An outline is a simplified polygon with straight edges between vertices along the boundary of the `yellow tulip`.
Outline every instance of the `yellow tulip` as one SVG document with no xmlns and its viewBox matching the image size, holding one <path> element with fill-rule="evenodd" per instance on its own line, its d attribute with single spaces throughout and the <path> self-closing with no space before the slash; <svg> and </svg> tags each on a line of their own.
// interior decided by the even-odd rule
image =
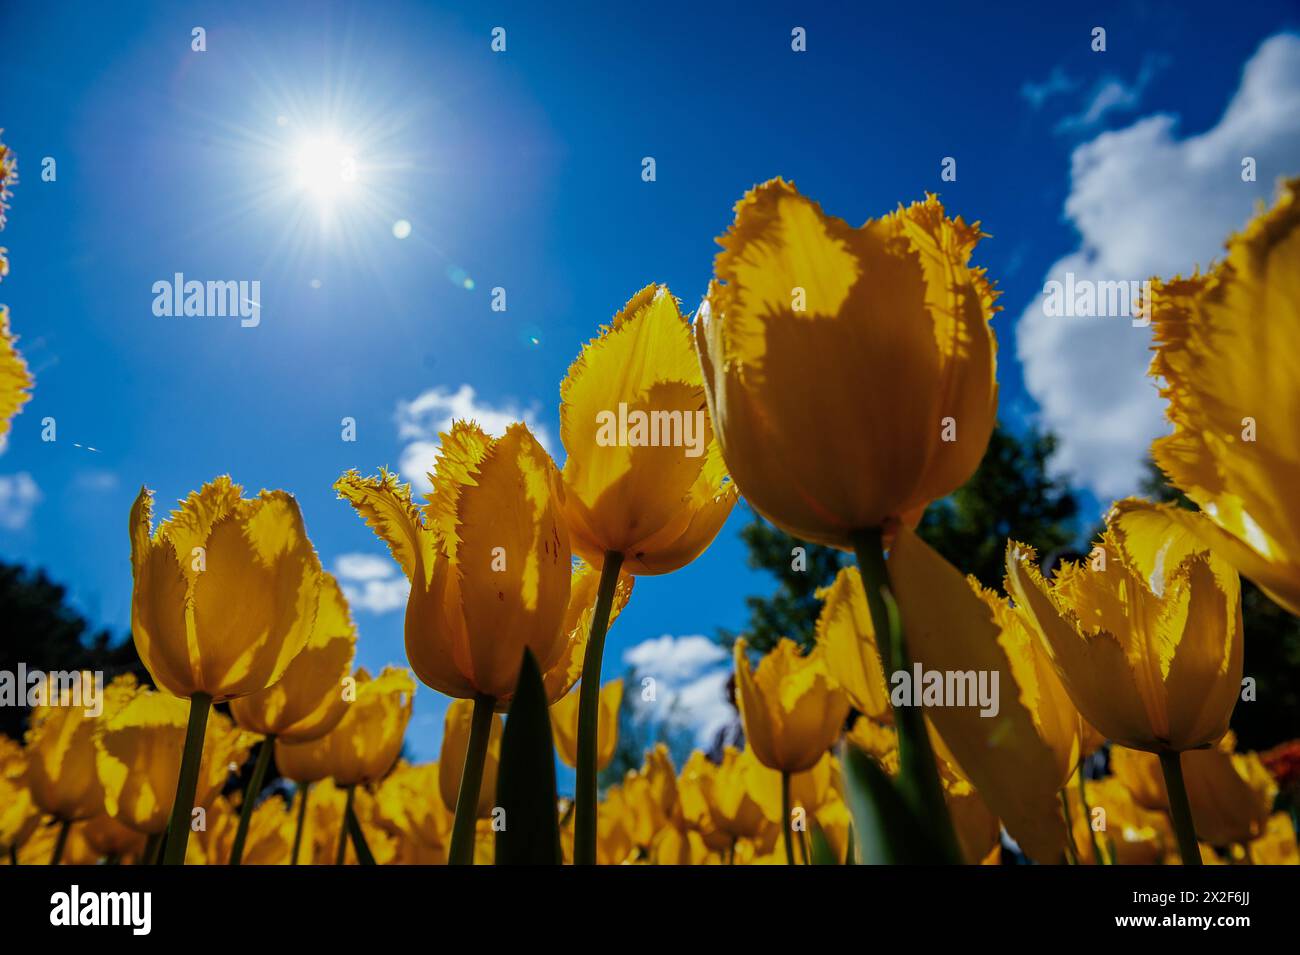
<svg viewBox="0 0 1300 955">
<path fill-rule="evenodd" d="M 287 830 L 288 812 L 283 800 L 276 796 L 264 800 L 253 810 L 242 861 L 246 865 L 288 865 L 293 834 Z M 186 862 L 192 865 L 225 865 L 230 859 L 239 819 L 239 811 L 224 797 L 220 797 L 209 810 L 206 825 L 189 843 Z"/>
<path fill-rule="evenodd" d="M 1183 774 L 1197 834 L 1206 843 L 1223 846 L 1236 843 L 1248 843 L 1262 835 L 1267 825 L 1278 787 L 1256 753 L 1235 753 L 1233 734 L 1229 733 L 1216 747 L 1188 752 L 1182 759 Z M 1168 811 L 1169 803 L 1158 759 L 1147 753 L 1117 748 L 1111 754 L 1112 771 L 1130 791 L 1137 802 L 1149 809 Z"/>
<path fill-rule="evenodd" d="M 604 769 L 612 759 L 616 749 L 618 737 L 618 715 L 623 695 L 623 680 L 617 679 L 603 686 L 600 693 L 600 717 L 598 737 L 596 766 L 598 771 Z M 577 741 L 579 692 L 570 693 L 552 705 L 550 709 L 553 732 L 557 752 L 562 761 L 573 768 L 577 763 Z"/>
<path fill-rule="evenodd" d="M 53 677 L 46 678 L 44 704 L 34 707 L 26 737 L 26 782 L 35 803 L 43 811 L 64 822 L 88 819 L 105 811 L 105 791 L 95 764 L 96 738 L 101 726 L 139 690 L 132 676 L 116 678 L 101 694 L 99 713 L 82 705 L 89 702 L 84 688 L 78 698 L 76 689 L 66 684 L 55 685 Z M 81 686 L 88 686 L 95 677 L 88 671 L 80 674 Z"/>
<path fill-rule="evenodd" d="M 166 827 L 174 804 L 190 707 L 186 701 L 149 689 L 142 689 L 105 721 L 96 742 L 93 765 L 103 786 L 105 812 L 117 821 L 143 834 L 161 834 Z M 194 805 L 208 809 L 220 795 L 233 767 L 242 765 L 257 738 L 240 730 L 220 712 L 211 714 L 204 741 Z"/>
<path fill-rule="evenodd" d="M 121 859 L 127 857 L 139 862 L 145 850 L 147 837 L 141 832 L 123 824 L 107 814 L 101 814 L 86 821 L 79 826 L 82 836 L 91 850 L 101 857 Z"/>
<path fill-rule="evenodd" d="M 1074 842 L 1081 864 L 1158 865 L 1175 840 L 1168 819 L 1164 812 L 1154 811 L 1140 804 L 1117 776 L 1110 776 L 1098 781 L 1086 780 L 1086 807 L 1081 799 L 1076 780 L 1065 791 L 1069 802 Z M 1117 746 L 1111 754 L 1129 752 Z M 1098 859 L 1094 850 L 1094 845 L 1104 858 Z"/>
<path fill-rule="evenodd" d="M 816 597 L 824 601 L 816 623 L 816 640 L 823 650 L 828 669 L 844 691 L 855 710 L 877 721 L 892 722 L 889 694 L 862 581 L 858 567 L 842 567 L 832 584 L 817 591 Z"/>
<path fill-rule="evenodd" d="M 699 363 L 693 352 L 689 325 L 666 286 L 649 285 L 636 294 L 600 334 L 585 346 L 561 385 L 561 439 L 568 454 L 563 471 L 565 516 L 572 532 L 574 549 L 598 568 L 610 552 L 622 555 L 624 568 L 634 574 L 665 574 L 693 561 L 712 542 L 738 497 L 727 476 L 707 411 Z"/>
<path fill-rule="evenodd" d="M 771 824 L 756 794 L 755 774 L 770 772 L 758 762 L 749 748 L 741 752 L 729 746 L 724 749 L 722 763 L 715 768 L 710 798 L 710 813 L 715 825 L 733 839 L 756 839 L 769 829 Z"/>
<path fill-rule="evenodd" d="M 386 821 L 390 832 L 403 835 L 432 853 L 427 862 L 446 863 L 452 818 L 440 795 L 441 782 L 439 763 L 415 765 L 399 763 L 398 767 L 384 780 L 376 794 L 376 810 L 380 824 Z"/>
<path fill-rule="evenodd" d="M 914 523 L 927 504 L 962 485 L 979 464 L 991 433 L 996 412 L 995 341 L 990 325 L 995 295 L 982 270 L 969 267 L 970 254 L 982 235 L 979 226 L 948 218 L 935 196 L 855 228 L 829 215 L 785 181 L 776 179 L 754 188 L 737 204 L 735 223 L 722 238 L 708 295 L 697 316 L 695 335 L 710 411 L 726 463 L 741 492 L 759 512 L 796 537 L 848 549 L 856 534 L 901 520 Z"/>
<path fill-rule="evenodd" d="M 946 706 L 927 706 L 924 712 L 938 734 L 934 746 L 942 761 L 945 750 L 961 776 L 973 784 L 986 804 L 1031 857 L 1042 863 L 1058 862 L 1068 836 L 1057 793 L 1072 773 L 1080 752 L 1080 721 L 1075 709 L 1034 636 L 1013 615 L 1004 600 L 959 573 L 909 528 L 898 532 L 888 563 L 888 575 L 902 616 L 909 652 L 922 673 L 998 678 L 997 695 L 992 712 L 974 700 L 945 699 Z"/>
<path fill-rule="evenodd" d="M 356 630 L 346 601 L 334 576 L 323 572 L 320 579 L 319 602 L 312 631 L 306 645 L 290 664 L 279 681 L 270 687 L 230 702 L 230 710 L 238 724 L 249 731 L 282 739 L 287 743 L 307 742 L 325 735 L 341 720 L 347 708 L 341 687 L 350 672 L 356 641 Z"/>
<path fill-rule="evenodd" d="M 446 712 L 439 762 L 439 787 L 443 802 L 448 810 L 455 810 L 470 740 L 473 705 L 468 701 L 458 700 L 451 703 Z M 493 713 L 475 813 L 477 818 L 490 818 L 495 804 L 497 775 L 499 763 L 503 723 L 499 715 Z"/>
<path fill-rule="evenodd" d="M 828 671 L 824 653 L 819 647 L 807 656 L 800 656 L 796 644 L 784 638 L 761 661 L 755 673 L 751 671 L 744 638 L 735 643 L 736 696 L 747 740 L 755 755 L 763 764 L 785 774 L 801 773 L 815 766 L 840 734 L 849 710 L 848 699 Z"/>
<path fill-rule="evenodd" d="M 1127 500 L 1113 510 L 1100 543 L 1086 564 L 1064 564 L 1050 584 L 1038 573 L 1031 549 L 1011 543 L 1007 555 L 1008 585 L 1020 611 L 1044 641 L 1064 685 L 1081 714 L 1109 739 L 1131 748 L 1155 752 L 1178 752 L 1208 745 L 1223 737 L 1236 700 L 1242 673 L 1242 620 L 1237 572 L 1186 527 L 1208 520 L 1187 512 L 1186 520 L 1172 508 Z"/>
<path fill-rule="evenodd" d="M 629 834 L 634 844 L 644 850 L 649 850 L 657 834 L 670 824 L 680 820 L 678 800 L 677 774 L 666 746 L 660 742 L 646 752 L 642 768 L 626 773 L 620 794 L 626 811 Z"/>
<path fill-rule="evenodd" d="M 730 849 L 735 839 L 723 826 L 720 811 L 717 804 L 718 794 L 717 790 L 720 767 L 714 763 L 701 751 L 695 750 L 690 754 L 678 778 L 677 787 L 682 819 L 685 825 L 698 834 L 710 852 L 722 852 Z"/>
<path fill-rule="evenodd" d="M 9 433 L 11 419 L 31 397 L 30 392 L 33 381 L 25 363 L 15 344 L 17 339 L 11 332 L 9 326 L 9 314 L 7 308 L 0 306 L 0 440 Z M 4 261 L 0 255 L 0 265 Z"/>
<path fill-rule="evenodd" d="M 41 812 L 32 799 L 31 792 L 26 780 L 27 760 L 21 745 L 0 733 L 0 859 L 4 859 L 23 845 L 40 824 Z"/>
<path fill-rule="evenodd" d="M 185 699 L 201 694 L 218 702 L 250 694 L 276 683 L 307 642 L 312 629 L 318 600 L 320 563 L 308 539 L 296 500 L 284 491 L 263 491 L 256 499 L 242 499 L 242 488 L 223 475 L 192 494 L 152 533 L 152 493 L 143 487 L 130 512 L 133 575 L 132 628 L 136 649 L 157 686 Z"/>
<path fill-rule="evenodd" d="M 1175 432 L 1154 442 L 1151 454 L 1172 482 L 1199 506 L 1206 519 L 1197 522 L 1186 511 L 1172 514 L 1287 609 L 1300 615 L 1300 500 L 1294 490 L 1300 478 L 1300 389 L 1295 348 L 1300 340 L 1300 288 L 1295 279 L 1300 250 L 1300 178 L 1285 183 L 1278 204 L 1227 241 L 1227 258 L 1208 273 L 1152 284 L 1150 310 L 1155 342 L 1150 374 L 1165 381 L 1161 394 L 1170 401 L 1166 412 Z"/>
<path fill-rule="evenodd" d="M 543 673 L 557 665 L 565 653 L 569 635 L 562 629 L 571 591 L 571 557 L 568 531 L 560 515 L 560 491 L 554 463 L 523 424 L 513 424 L 500 439 L 493 439 L 473 423 L 456 422 L 444 436 L 432 479 L 434 490 L 423 508 L 411 502 L 409 488 L 388 472 L 366 479 L 353 470 L 336 481 L 335 491 L 352 505 L 389 548 L 412 584 L 405 623 L 407 656 L 419 680 L 443 694 L 464 699 L 488 697 L 501 707 L 513 696 L 525 647 L 530 648 Z"/>
<path fill-rule="evenodd" d="M 1250 843 L 1240 854 L 1245 860 L 1257 865 L 1300 865 L 1300 848 L 1297 844 L 1297 836 L 1291 817 L 1286 813 L 1281 812 L 1270 815 L 1264 834 Z"/>
<path fill-rule="evenodd" d="M 349 787 L 378 781 L 392 768 L 398 757 L 412 710 L 415 684 L 407 670 L 388 666 L 373 680 L 363 667 L 355 673 L 355 698 L 349 701 L 344 716 L 332 730 L 321 738 L 306 743 L 286 744 L 277 739 L 275 751 L 277 765 L 283 774 L 299 782 L 311 782 L 322 777 L 316 775 L 321 769 L 340 786 Z"/>
</svg>

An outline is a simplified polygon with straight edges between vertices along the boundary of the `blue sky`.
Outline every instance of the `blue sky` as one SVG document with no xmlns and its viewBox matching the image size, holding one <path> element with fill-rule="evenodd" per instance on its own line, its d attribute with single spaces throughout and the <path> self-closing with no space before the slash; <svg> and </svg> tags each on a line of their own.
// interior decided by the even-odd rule
<svg viewBox="0 0 1300 955">
<path fill-rule="evenodd" d="M 865 13 L 845 4 L 482 4 L 467 12 L 427 3 L 223 3 L 94 5 L 8 0 L 0 11 L 5 140 L 19 156 L 20 176 L 4 237 L 13 270 L 0 289 L 38 385 L 0 456 L 0 558 L 46 567 L 94 620 L 123 632 L 129 624 L 128 506 L 142 483 L 156 490 L 160 510 L 216 474 L 229 472 L 249 490 L 282 487 L 296 494 L 325 566 L 351 572 L 365 665 L 403 662 L 401 609 L 380 610 L 396 588 L 381 576 L 383 548 L 329 486 L 345 468 L 417 467 L 445 416 L 470 409 L 490 423 L 521 415 L 543 432 L 558 461 L 558 383 L 583 342 L 646 282 L 666 282 L 690 309 L 699 302 L 733 204 L 752 184 L 780 174 L 855 224 L 936 189 L 952 212 L 981 221 L 992 236 L 976 253 L 1004 293 L 998 319 L 1002 417 L 1017 427 L 1037 421 L 1069 434 L 1060 463 L 1103 500 L 1128 489 L 1160 414 L 1147 384 L 1121 370 L 1145 365 L 1145 341 L 1128 331 L 1044 325 L 1035 304 L 1046 277 L 1064 268 L 1145 275 L 1204 263 L 1282 174 L 1300 172 L 1300 18 L 1289 2 L 1223 6 L 1191 3 L 1091 4 L 1076 13 L 1026 5 L 892 5 Z M 769 586 L 745 566 L 740 507 L 711 550 L 672 577 L 644 579 L 610 638 L 606 676 L 619 674 L 624 653 L 648 640 L 744 626 L 744 596 Z M 179 271 L 188 278 L 260 281 L 262 322 L 154 316 L 152 284 Z M 355 151 L 358 182 L 329 219 L 289 180 L 294 149 L 329 127 Z M 417 756 L 435 757 L 445 700 L 422 690 L 409 740 Z M 1257 156 L 1258 182 L 1240 183 L 1237 161 Z M 1089 50 L 1093 26 L 1107 29 L 1106 52 Z M 807 29 L 807 52 L 791 51 L 793 27 Z M 940 181 L 942 159 L 957 159 L 957 181 Z M 57 442 L 41 442 L 41 420 L 57 420 Z M 341 441 L 342 418 L 357 420 L 357 441 Z M 507 311 L 491 310 L 491 288 L 505 288 Z M 641 181 L 644 156 L 656 158 L 656 182 Z M 191 50 L 193 27 L 206 29 L 206 52 Z M 489 48 L 496 26 L 506 29 L 506 52 Z M 56 160 L 57 179 L 41 181 L 43 157 Z M 412 224 L 407 239 L 392 233 L 399 218 Z"/>
</svg>

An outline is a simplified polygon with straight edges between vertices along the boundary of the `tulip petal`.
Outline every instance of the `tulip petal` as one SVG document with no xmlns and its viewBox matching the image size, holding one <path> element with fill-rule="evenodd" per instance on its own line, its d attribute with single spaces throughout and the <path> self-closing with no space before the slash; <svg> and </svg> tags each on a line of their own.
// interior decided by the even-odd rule
<svg viewBox="0 0 1300 955">
<path fill-rule="evenodd" d="M 1057 861 L 1067 834 L 1057 795 L 1060 784 L 1056 758 L 1038 734 L 1030 709 L 1026 705 L 991 610 L 970 587 L 965 578 L 909 529 L 899 530 L 886 567 L 901 612 L 909 653 L 926 671 L 1000 673 L 999 709 L 995 716 L 982 716 L 979 706 L 944 706 L 931 709 L 927 713 L 963 772 L 1019 844 L 1038 862 Z"/>
</svg>

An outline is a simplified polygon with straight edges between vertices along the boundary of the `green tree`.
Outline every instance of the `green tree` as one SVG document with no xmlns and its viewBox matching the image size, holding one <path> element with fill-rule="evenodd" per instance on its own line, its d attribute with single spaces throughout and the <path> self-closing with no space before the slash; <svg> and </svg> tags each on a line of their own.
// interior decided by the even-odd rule
<svg viewBox="0 0 1300 955">
<path fill-rule="evenodd" d="M 21 662 L 27 671 L 88 670 L 103 672 L 106 683 L 119 673 L 132 671 L 144 682 L 148 682 L 148 676 L 129 637 L 115 640 L 108 630 L 97 630 L 69 603 L 66 588 L 54 582 L 41 570 L 33 571 L 19 565 L 0 563 L 0 620 L 4 621 L 6 636 L 0 643 L 0 669 L 16 675 Z M 23 699 L 17 707 L 0 707 L 0 732 L 20 740 L 26 727 L 29 710 Z"/>
</svg>

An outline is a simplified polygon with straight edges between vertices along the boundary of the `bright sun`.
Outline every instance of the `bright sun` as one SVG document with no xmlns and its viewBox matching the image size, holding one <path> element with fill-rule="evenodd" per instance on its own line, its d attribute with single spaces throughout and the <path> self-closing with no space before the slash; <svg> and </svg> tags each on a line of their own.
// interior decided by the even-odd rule
<svg viewBox="0 0 1300 955">
<path fill-rule="evenodd" d="M 293 177 L 295 186 L 323 206 L 330 206 L 354 190 L 358 179 L 357 161 L 351 147 L 330 132 L 304 138 L 298 143 L 293 153 Z"/>
</svg>

